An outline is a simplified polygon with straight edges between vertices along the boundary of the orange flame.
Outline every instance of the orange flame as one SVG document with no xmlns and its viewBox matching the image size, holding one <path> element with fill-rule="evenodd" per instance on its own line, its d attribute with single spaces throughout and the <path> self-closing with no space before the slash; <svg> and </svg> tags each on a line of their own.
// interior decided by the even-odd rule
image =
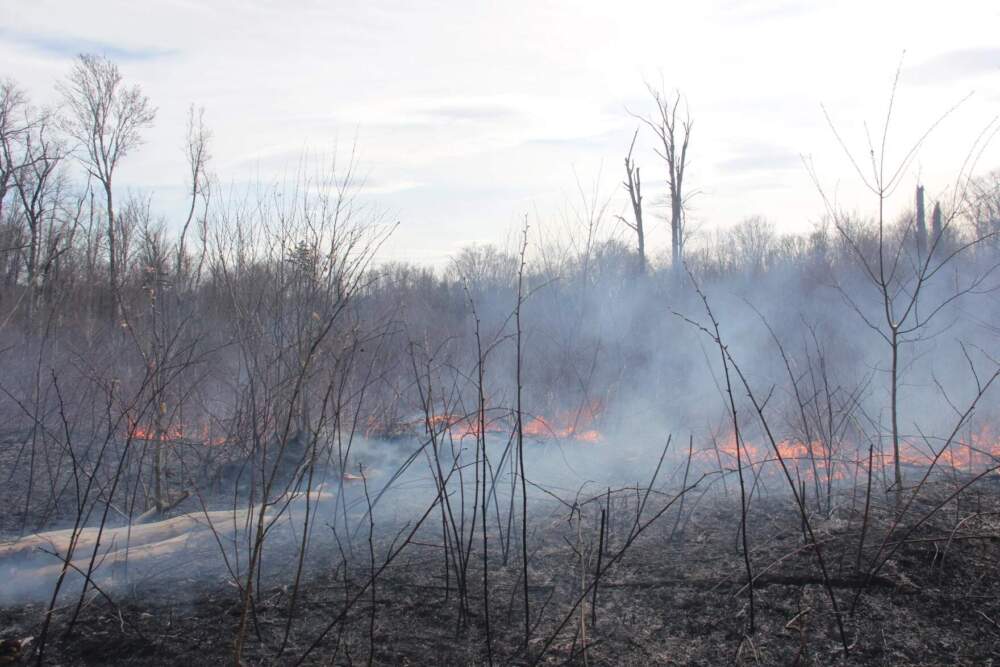
<svg viewBox="0 0 1000 667">
<path fill-rule="evenodd" d="M 523 424 L 523 433 L 530 438 L 571 440 L 592 443 L 600 442 L 603 435 L 594 427 L 602 410 L 600 402 L 592 401 L 578 410 L 560 412 L 551 417 L 533 416 Z M 393 434 L 416 433 L 421 427 L 434 429 L 435 433 L 447 434 L 456 439 L 476 438 L 481 434 L 478 415 L 464 415 L 442 414 L 419 420 L 388 425 L 370 416 L 365 429 L 365 436 L 375 438 Z M 515 426 L 508 421 L 494 419 L 485 421 L 484 428 L 486 433 L 509 434 Z"/>
<path fill-rule="evenodd" d="M 833 456 L 822 442 L 805 443 L 800 440 L 785 439 L 775 443 L 777 451 L 790 469 L 798 471 L 802 478 L 811 481 L 818 472 L 822 478 L 843 479 L 848 478 L 848 468 L 853 469 L 856 464 L 867 469 L 867 457 L 863 451 L 851 449 L 850 445 L 844 444 L 845 455 L 835 451 Z M 957 438 L 937 457 L 936 466 L 971 472 L 979 471 L 1000 465 L 1000 438 L 992 427 L 984 426 L 977 432 L 971 433 L 966 440 Z M 936 443 L 934 452 L 926 445 L 920 447 L 908 440 L 900 440 L 900 462 L 904 465 L 919 467 L 928 467 L 944 443 Z M 766 463 L 777 462 L 775 452 L 769 443 L 763 446 L 744 439 L 741 451 L 744 465 L 760 466 Z M 729 459 L 724 465 L 735 464 L 737 449 L 735 436 L 731 434 L 724 440 L 717 443 L 718 453 Z M 884 453 L 875 452 L 874 458 L 880 465 L 891 466 L 896 463 L 890 445 Z M 711 455 L 712 449 L 701 452 L 702 458 Z"/>
<path fill-rule="evenodd" d="M 135 440 L 155 442 L 192 443 L 198 443 L 215 446 L 225 444 L 227 440 L 225 437 L 211 437 L 209 425 L 204 424 L 199 427 L 187 428 L 180 424 L 173 424 L 159 431 L 154 427 L 141 426 L 129 418 L 128 434 Z"/>
</svg>

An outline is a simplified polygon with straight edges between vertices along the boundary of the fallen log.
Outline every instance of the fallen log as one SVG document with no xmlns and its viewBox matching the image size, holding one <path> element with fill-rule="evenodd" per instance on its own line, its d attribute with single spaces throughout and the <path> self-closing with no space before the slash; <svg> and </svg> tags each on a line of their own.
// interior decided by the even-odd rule
<svg viewBox="0 0 1000 667">
<path fill-rule="evenodd" d="M 68 557 L 70 570 L 89 571 L 95 546 L 100 542 L 95 561 L 95 570 L 102 570 L 102 578 L 113 577 L 126 563 L 130 566 L 162 562 L 187 555 L 203 564 L 205 556 L 214 552 L 220 556 L 219 548 L 229 549 L 240 534 L 256 523 L 261 505 L 250 508 L 193 512 L 158 521 L 113 527 L 86 527 L 75 532 L 71 529 L 48 531 L 0 544 L 0 579 L 17 583 L 10 591 L 43 587 L 60 575 Z M 306 494 L 299 494 L 287 500 L 267 505 L 265 521 L 286 525 L 292 525 L 304 514 Z M 315 491 L 308 496 L 313 507 L 336 496 L 327 492 Z"/>
</svg>

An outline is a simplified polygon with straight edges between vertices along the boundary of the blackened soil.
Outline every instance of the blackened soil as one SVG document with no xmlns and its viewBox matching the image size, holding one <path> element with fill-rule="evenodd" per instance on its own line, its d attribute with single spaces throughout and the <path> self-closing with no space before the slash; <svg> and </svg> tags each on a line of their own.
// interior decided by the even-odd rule
<svg viewBox="0 0 1000 667">
<path fill-rule="evenodd" d="M 531 521 L 529 584 L 531 637 L 525 648 L 519 548 L 515 541 L 506 552 L 497 534 L 491 535 L 488 585 L 491 647 L 487 652 L 481 543 L 477 541 L 467 573 L 467 604 L 463 606 L 453 561 L 445 562 L 440 523 L 426 527 L 379 576 L 373 589 L 363 587 L 371 572 L 367 540 L 359 542 L 349 568 L 333 550 L 316 556 L 295 596 L 291 568 L 265 578 L 246 617 L 244 665 L 291 664 L 485 664 L 678 665 L 760 664 L 765 665 L 985 665 L 1000 660 L 1000 500 L 994 490 L 968 491 L 917 525 L 950 491 L 946 484 L 928 489 L 895 529 L 891 502 L 876 497 L 860 552 L 864 504 L 845 497 L 829 516 L 813 511 L 809 520 L 820 549 L 808 545 L 796 509 L 787 497 L 755 498 L 747 528 L 754 582 L 752 634 L 745 564 L 740 548 L 738 500 L 720 495 L 689 503 L 682 518 L 672 509 L 638 538 L 601 580 L 593 611 L 590 587 L 597 564 L 600 503 L 583 506 L 583 515 L 561 504 L 537 510 Z M 223 578 L 206 581 L 174 574 L 103 595 L 91 594 L 73 630 L 66 634 L 73 604 L 57 609 L 49 634 L 44 662 L 62 665 L 231 665 L 243 609 L 239 587 Z M 35 603 L 0 610 L 1 640 L 39 635 L 45 604 Z M 602 557 L 605 566 L 624 545 L 635 520 L 635 493 L 613 504 Z M 376 568 L 383 562 L 393 539 L 375 539 Z M 832 589 L 843 626 L 843 636 L 828 592 Z M 37 638 L 21 660 L 33 660 Z M 876 574 L 867 565 L 882 562 Z"/>
</svg>

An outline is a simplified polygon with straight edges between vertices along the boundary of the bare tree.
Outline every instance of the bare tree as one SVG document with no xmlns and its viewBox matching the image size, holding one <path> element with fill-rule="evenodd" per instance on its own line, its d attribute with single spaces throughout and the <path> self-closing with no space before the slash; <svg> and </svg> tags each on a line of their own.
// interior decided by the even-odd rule
<svg viewBox="0 0 1000 667">
<path fill-rule="evenodd" d="M 925 211 L 924 186 L 918 185 L 916 189 L 916 230 L 917 252 L 919 258 L 925 257 L 927 249 L 927 231 Z"/>
<path fill-rule="evenodd" d="M 638 128 L 633 137 L 625 162 L 626 179 L 623 184 L 628 194 L 633 214 L 633 222 L 629 222 L 622 216 L 618 216 L 623 223 L 637 234 L 638 274 L 644 275 L 647 267 L 645 251 L 645 237 L 643 224 L 641 183 L 640 172 L 632 157 L 634 148 L 638 133 Z"/>
<path fill-rule="evenodd" d="M 187 217 L 181 231 L 177 246 L 177 257 L 175 271 L 179 278 L 185 267 L 185 244 L 188 231 L 194 219 L 199 200 L 203 204 L 202 221 L 206 217 L 209 201 L 209 180 L 206 170 L 207 164 L 210 159 L 209 144 L 211 133 L 204 125 L 204 108 L 196 110 L 192 104 L 189 114 L 185 151 L 188 162 L 190 181 L 190 205 Z M 205 258 L 204 246 L 206 235 L 202 233 L 203 246 L 198 265 L 198 273 Z"/>
<path fill-rule="evenodd" d="M 564 225 L 569 232 L 566 259 L 578 268 L 577 272 L 582 285 L 592 285 L 594 278 L 593 270 L 607 218 L 608 209 L 613 198 L 610 193 L 606 195 L 601 192 L 601 178 L 599 173 L 590 185 L 585 185 L 577 174 L 576 181 L 577 199 L 568 203 L 564 215 Z"/>
<path fill-rule="evenodd" d="M 1000 231 L 1000 169 L 974 179 L 970 182 L 963 205 L 965 209 L 965 214 L 969 219 L 978 237 L 991 235 L 995 246 L 997 235 Z"/>
<path fill-rule="evenodd" d="M 869 135 L 867 149 L 870 159 L 869 172 L 865 171 L 841 137 L 830 117 L 826 114 L 831 130 L 864 186 L 877 201 L 877 233 L 874 248 L 867 247 L 857 229 L 853 227 L 824 191 L 812 166 L 807 162 L 811 176 L 840 235 L 859 265 L 866 282 L 873 288 L 875 303 L 867 308 L 850 290 L 838 284 L 837 290 L 862 322 L 885 343 L 889 353 L 890 430 L 894 468 L 894 487 L 897 509 L 902 505 L 903 480 L 899 415 L 900 374 L 903 368 L 900 349 L 932 334 L 929 330 L 932 321 L 965 296 L 980 293 L 999 265 L 991 264 L 981 271 L 958 272 L 957 260 L 971 254 L 973 250 L 994 235 L 990 232 L 973 238 L 946 252 L 941 252 L 942 239 L 951 232 L 956 213 L 936 223 L 939 229 L 924 253 L 907 254 L 908 233 L 897 239 L 891 239 L 885 217 L 886 202 L 902 182 L 905 173 L 926 138 L 955 107 L 947 111 L 935 121 L 893 167 L 885 154 L 902 64 L 893 81 L 879 144 L 875 144 Z M 975 161 L 968 158 L 958 181 L 958 191 L 967 194 Z M 992 135 L 987 132 L 995 124 L 991 121 L 968 155 L 975 156 Z M 918 221 L 923 218 L 923 188 L 917 188 Z M 950 287 L 940 290 L 931 289 L 934 283 L 943 283 L 946 276 Z M 955 275 L 946 275 L 952 269 Z"/>
<path fill-rule="evenodd" d="M 471 245 L 464 247 L 451 258 L 447 273 L 450 279 L 462 282 L 475 294 L 490 290 L 496 290 L 508 288 L 516 282 L 517 265 L 517 257 L 493 245 Z"/>
<path fill-rule="evenodd" d="M 674 270 L 680 270 L 683 259 L 683 249 L 685 241 L 685 196 L 684 181 L 688 164 L 687 154 L 693 122 L 686 104 L 679 91 L 675 91 L 671 98 L 647 83 L 646 85 L 656 104 L 656 113 L 653 117 L 636 116 L 653 131 L 660 145 L 655 151 L 666 164 L 670 204 L 671 254 Z M 683 106 L 683 117 L 678 117 Z"/>
<path fill-rule="evenodd" d="M 0 143 L 4 163 L 11 166 L 11 180 L 27 231 L 25 265 L 27 277 L 27 314 L 29 323 L 33 320 L 41 287 L 41 280 L 51 262 L 45 255 L 47 249 L 55 253 L 60 245 L 56 220 L 62 199 L 63 183 L 58 168 L 64 156 L 64 149 L 60 142 L 51 136 L 50 115 L 46 112 L 35 114 L 25 106 L 22 130 L 17 136 L 5 135 Z M 46 222 L 50 227 L 49 234 L 45 233 Z"/>
<path fill-rule="evenodd" d="M 527 492 L 524 459 L 524 434 L 522 396 L 522 332 L 521 308 L 524 302 L 523 280 L 525 271 L 525 257 L 528 240 L 528 225 L 525 219 L 522 235 L 517 287 L 517 303 L 515 308 L 516 374 L 516 431 L 517 457 L 521 487 L 522 518 L 521 523 L 522 574 L 524 613 L 524 649 L 528 648 L 531 634 L 530 615 L 528 553 L 527 539 L 528 533 L 527 525 L 528 519 Z"/>
<path fill-rule="evenodd" d="M 0 146 L 4 147 L 0 158 L 0 220 L 2 220 L 3 208 L 6 197 L 11 188 L 14 175 L 19 166 L 13 159 L 12 151 L 7 148 L 16 143 L 26 130 L 23 124 L 27 102 L 24 92 L 10 79 L 0 81 Z"/>
<path fill-rule="evenodd" d="M 120 284 L 120 269 L 119 244 L 116 232 L 113 191 L 113 177 L 120 161 L 142 143 L 141 131 L 152 124 L 156 111 L 138 85 L 126 87 L 116 64 L 105 57 L 89 54 L 80 54 L 67 80 L 58 86 L 67 108 L 64 124 L 66 132 L 79 144 L 80 158 L 88 172 L 103 186 L 106 202 L 109 263 L 109 280 L 112 320 L 117 321 Z"/>
</svg>

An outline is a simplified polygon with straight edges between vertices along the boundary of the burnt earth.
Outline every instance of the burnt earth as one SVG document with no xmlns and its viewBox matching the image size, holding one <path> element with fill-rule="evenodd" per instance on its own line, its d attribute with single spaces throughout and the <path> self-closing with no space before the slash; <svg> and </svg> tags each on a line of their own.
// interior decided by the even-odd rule
<svg viewBox="0 0 1000 667">
<path fill-rule="evenodd" d="M 524 649 L 519 548 L 514 542 L 504 565 L 501 541 L 491 535 L 490 578 L 492 657 L 496 664 L 679 665 L 757 664 L 770 665 L 884 665 L 991 664 L 1000 657 L 1000 503 L 994 490 L 983 486 L 947 504 L 920 525 L 905 521 L 890 535 L 892 505 L 886 497 L 875 498 L 861 560 L 868 563 L 881 543 L 905 542 L 869 581 L 855 573 L 862 516 L 860 503 L 851 511 L 846 501 L 828 517 L 810 517 L 843 618 L 850 654 L 845 658 L 836 621 L 813 548 L 805 545 L 799 517 L 787 496 L 754 497 L 747 531 L 755 574 L 755 629 L 748 635 L 749 608 L 743 559 L 739 551 L 739 506 L 736 499 L 714 494 L 689 505 L 681 521 L 671 510 L 639 538 L 599 583 L 595 616 L 588 605 L 569 611 L 596 569 L 597 525 L 586 507 L 582 526 L 577 512 L 559 504 L 536 508 L 531 521 L 529 587 L 533 626 L 531 643 Z M 288 639 L 284 641 L 293 589 L 288 569 L 273 563 L 250 614 L 245 665 L 295 664 L 342 610 L 346 600 L 359 596 L 342 623 L 331 629 L 305 660 L 304 664 L 354 664 L 487 664 L 481 561 L 470 562 L 468 608 L 463 614 L 453 569 L 446 576 L 439 523 L 426 526 L 377 580 L 374 589 L 361 590 L 370 568 L 365 538 L 346 572 L 332 544 L 320 543 L 297 597 Z M 89 600 L 71 634 L 66 634 L 67 608 L 57 610 L 46 651 L 46 663 L 63 665 L 206 665 L 230 662 L 241 610 L 239 590 L 226 579 L 186 578 L 182 572 L 169 574 Z M 35 603 L 0 610 L 1 640 L 37 636 L 45 604 Z M 636 514 L 626 494 L 611 504 L 605 558 L 621 549 Z M 948 495 L 946 485 L 931 489 L 910 510 L 914 518 L 924 517 Z M 375 541 L 376 566 L 388 551 L 392 536 L 388 530 Z"/>
</svg>

